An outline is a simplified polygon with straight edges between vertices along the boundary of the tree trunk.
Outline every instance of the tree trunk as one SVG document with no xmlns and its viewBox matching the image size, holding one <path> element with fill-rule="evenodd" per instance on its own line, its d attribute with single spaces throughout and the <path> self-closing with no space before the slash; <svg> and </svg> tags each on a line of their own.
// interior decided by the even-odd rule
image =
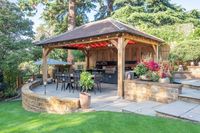
<svg viewBox="0 0 200 133">
<path fill-rule="evenodd" d="M 68 20 L 68 31 L 71 30 L 73 30 L 75 28 L 76 20 L 75 7 L 76 9 L 75 5 L 76 7 L 76 0 L 69 0 L 69 2 L 68 9 L 69 7 L 68 11 L 69 9 Z M 68 50 L 68 59 L 66 60 L 71 61 L 73 60 L 72 50 Z"/>
<path fill-rule="evenodd" d="M 73 30 L 75 27 L 76 21 L 75 23 L 76 16 L 75 12 L 76 0 L 69 0 L 69 5 L 68 9 L 69 7 L 68 11 L 69 9 L 68 20 L 68 30 Z"/>
<path fill-rule="evenodd" d="M 107 0 L 108 12 L 108 18 L 110 16 L 113 11 L 113 6 L 114 0 Z"/>
</svg>

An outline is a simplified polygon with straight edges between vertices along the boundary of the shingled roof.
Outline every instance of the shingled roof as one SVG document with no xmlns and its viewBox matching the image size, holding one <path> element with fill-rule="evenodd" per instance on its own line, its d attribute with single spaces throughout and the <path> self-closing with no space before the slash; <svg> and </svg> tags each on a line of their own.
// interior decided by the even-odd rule
<svg viewBox="0 0 200 133">
<path fill-rule="evenodd" d="M 164 42 L 163 40 L 154 36 L 148 34 L 144 32 L 142 32 L 137 29 L 123 23 L 119 21 L 115 20 L 111 18 L 107 18 L 107 19 L 102 20 L 89 23 L 76 28 L 70 31 L 68 31 L 64 33 L 41 41 L 35 44 L 38 45 L 42 45 L 54 43 L 68 41 L 76 40 L 77 39 L 81 39 L 103 35 L 114 33 L 127 33 L 135 35 L 144 37 L 158 42 Z"/>
</svg>

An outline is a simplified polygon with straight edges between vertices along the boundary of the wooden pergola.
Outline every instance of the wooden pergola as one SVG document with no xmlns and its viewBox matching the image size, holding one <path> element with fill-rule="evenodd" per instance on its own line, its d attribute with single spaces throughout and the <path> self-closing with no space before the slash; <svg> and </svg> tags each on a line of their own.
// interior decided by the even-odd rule
<svg viewBox="0 0 200 133">
<path fill-rule="evenodd" d="M 47 57 L 50 51 L 54 49 L 70 49 L 79 50 L 83 51 L 86 56 L 87 67 L 89 67 L 89 50 L 96 49 L 104 47 L 107 47 L 111 45 L 117 49 L 117 60 L 118 80 L 118 96 L 123 97 L 124 90 L 123 92 L 124 85 L 123 85 L 125 74 L 125 47 L 128 45 L 132 45 L 136 44 L 141 45 L 147 45 L 152 47 L 157 61 L 158 59 L 158 49 L 159 45 L 163 43 L 163 40 L 151 35 L 147 34 L 136 29 L 125 24 L 110 18 L 99 21 L 93 22 L 92 22 L 82 26 L 76 28 L 63 34 L 41 41 L 36 44 L 43 47 L 43 81 L 47 81 Z M 141 49 L 139 49 L 139 52 L 141 52 Z"/>
</svg>

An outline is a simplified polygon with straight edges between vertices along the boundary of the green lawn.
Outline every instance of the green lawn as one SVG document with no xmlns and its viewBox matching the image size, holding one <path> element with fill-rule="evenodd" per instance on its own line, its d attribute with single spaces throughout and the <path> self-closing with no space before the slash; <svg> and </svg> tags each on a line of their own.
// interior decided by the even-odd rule
<svg viewBox="0 0 200 133">
<path fill-rule="evenodd" d="M 0 103 L 0 133 L 15 133 L 19 132 L 30 133 L 51 133 L 49 132 L 58 133 L 200 133 L 200 125 L 188 122 L 176 120 L 152 117 L 132 114 L 124 113 L 100 112 L 82 113 L 77 113 L 66 115 L 57 115 L 42 113 L 33 113 L 25 111 L 21 106 L 21 102 L 19 101 L 17 102 L 6 102 Z"/>
</svg>

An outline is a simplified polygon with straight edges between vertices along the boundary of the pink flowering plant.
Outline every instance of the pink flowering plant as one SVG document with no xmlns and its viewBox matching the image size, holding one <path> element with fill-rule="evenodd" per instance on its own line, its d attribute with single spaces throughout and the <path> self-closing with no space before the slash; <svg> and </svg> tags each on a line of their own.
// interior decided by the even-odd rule
<svg viewBox="0 0 200 133">
<path fill-rule="evenodd" d="M 144 63 L 148 69 L 148 70 L 153 71 L 159 71 L 160 67 L 159 64 L 153 61 L 148 61 L 150 62 L 144 62 Z"/>
<path fill-rule="evenodd" d="M 135 67 L 134 71 L 137 75 L 141 77 L 141 76 L 145 76 L 146 78 L 151 80 L 154 81 L 158 81 L 160 77 L 158 73 L 158 72 L 160 69 L 160 68 L 159 64 L 153 61 L 148 61 L 150 62 L 144 62 L 140 63 Z"/>
</svg>

